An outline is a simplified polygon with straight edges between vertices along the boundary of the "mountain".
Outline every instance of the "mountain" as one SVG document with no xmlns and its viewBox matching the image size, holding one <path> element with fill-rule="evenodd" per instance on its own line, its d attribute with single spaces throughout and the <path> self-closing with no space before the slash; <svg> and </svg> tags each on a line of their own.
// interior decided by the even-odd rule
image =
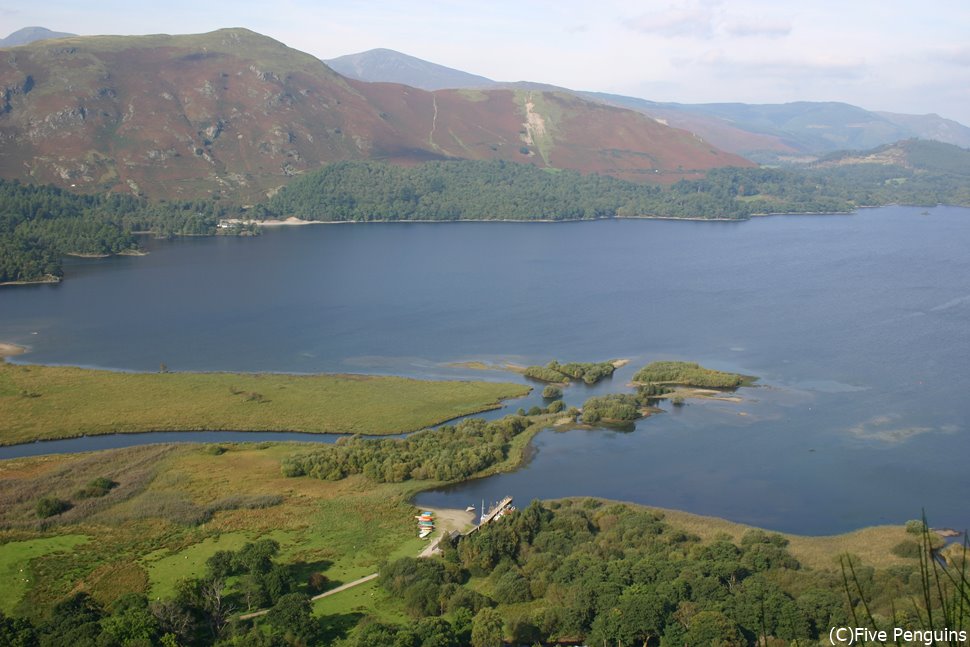
<svg viewBox="0 0 970 647">
<path fill-rule="evenodd" d="M 336 160 L 374 159 L 409 164 L 431 159 L 499 159 L 656 182 L 699 176 L 709 168 L 752 163 L 715 148 L 688 132 L 669 128 L 639 113 L 562 93 L 507 89 L 426 91 L 403 85 L 355 81 L 339 75 L 316 58 L 246 29 L 226 29 L 206 34 L 183 35 L 77 37 L 34 43 L 15 50 L 0 50 L 0 177 L 52 183 L 84 191 L 124 190 L 156 197 L 184 198 L 221 194 L 252 200 L 284 184 L 288 178 Z"/>
<path fill-rule="evenodd" d="M 23 28 L 10 34 L 6 38 L 0 39 L 0 48 L 24 45 L 38 41 L 74 36 L 77 34 L 62 32 L 55 32 L 43 27 L 33 26 Z"/>
<path fill-rule="evenodd" d="M 354 78 L 370 82 L 393 81 L 425 89 L 444 87 L 483 87 L 572 92 L 589 99 L 641 112 L 669 126 L 688 130 L 719 148 L 761 162 L 807 162 L 831 152 L 847 149 L 863 150 L 909 138 L 930 139 L 965 147 L 970 145 L 970 128 L 937 115 L 912 115 L 870 111 L 846 103 L 806 101 L 782 104 L 713 103 L 703 104 L 659 103 L 636 97 L 598 92 L 577 91 L 529 82 L 498 82 L 432 63 L 391 50 L 381 49 L 341 57 L 337 70 Z"/>
<path fill-rule="evenodd" d="M 842 151 L 825 156 L 812 165 L 817 168 L 825 168 L 859 166 L 868 165 L 894 167 L 923 174 L 946 175 L 966 178 L 970 177 L 970 150 L 950 144 L 934 141 L 912 139 L 882 146 L 866 151 Z"/>
<path fill-rule="evenodd" d="M 665 110 L 670 124 L 681 128 L 685 123 L 672 116 L 671 112 L 710 117 L 722 125 L 736 127 L 751 133 L 772 138 L 802 154 L 819 155 L 838 150 L 850 149 L 863 150 L 915 137 L 926 137 L 957 145 L 964 145 L 970 138 L 970 129 L 955 122 L 943 120 L 936 116 L 892 115 L 870 111 L 848 104 L 836 102 L 795 102 L 784 104 L 748 104 L 732 103 L 710 104 L 660 104 L 660 109 Z M 784 157 L 785 153 L 774 155 L 775 147 L 759 149 L 748 148 L 744 151 L 753 158 L 769 161 L 771 157 Z M 703 131 L 713 143 L 724 140 L 709 129 Z M 945 122 L 949 129 L 939 127 L 939 122 Z"/>
<path fill-rule="evenodd" d="M 349 78 L 364 81 L 374 81 L 398 83 L 430 91 L 452 88 L 484 88 L 498 85 L 493 81 L 487 78 L 433 63 L 389 49 L 379 48 L 323 61 L 332 69 Z"/>
<path fill-rule="evenodd" d="M 936 114 L 918 115 L 912 115 L 887 112 L 877 112 L 878 115 L 910 131 L 913 137 L 943 142 L 966 148 L 970 147 L 970 128 L 950 119 L 946 119 Z"/>
</svg>

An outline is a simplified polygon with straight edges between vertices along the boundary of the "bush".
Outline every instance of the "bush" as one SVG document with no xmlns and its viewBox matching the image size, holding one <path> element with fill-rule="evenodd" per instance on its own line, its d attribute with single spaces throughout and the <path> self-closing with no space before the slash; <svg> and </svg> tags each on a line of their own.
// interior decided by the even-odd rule
<svg viewBox="0 0 970 647">
<path fill-rule="evenodd" d="M 910 558 L 915 559 L 920 557 L 921 551 L 921 547 L 918 542 L 911 540 L 905 540 L 895 545 L 890 551 L 895 555 L 904 558 Z"/>
<path fill-rule="evenodd" d="M 70 502 L 54 497 L 44 497 L 37 502 L 35 508 L 36 513 L 39 518 L 47 518 L 61 514 L 73 507 Z"/>
<path fill-rule="evenodd" d="M 90 482 L 83 488 L 75 493 L 75 498 L 85 499 L 86 498 L 96 498 L 105 496 L 115 487 L 119 484 L 105 477 L 100 477 Z"/>
<path fill-rule="evenodd" d="M 921 520 L 910 520 L 906 522 L 905 527 L 907 533 L 916 535 L 920 535 L 927 529 L 925 523 Z"/>
<path fill-rule="evenodd" d="M 582 417 L 582 421 L 587 424 L 594 424 L 601 421 L 628 422 L 641 418 L 640 404 L 636 396 L 628 394 L 609 394 L 609 395 L 590 398 L 584 403 Z"/>
<path fill-rule="evenodd" d="M 328 577 L 322 573 L 318 572 L 314 572 L 308 577 L 307 586 L 308 590 L 315 594 L 325 591 L 329 583 Z"/>
<path fill-rule="evenodd" d="M 565 407 L 565 406 L 562 400 L 556 400 L 551 402 L 545 410 L 549 413 L 557 413 L 562 411 Z"/>
<path fill-rule="evenodd" d="M 557 399 L 563 397 L 563 392 L 561 388 L 557 386 L 553 385 L 548 385 L 543 389 L 542 393 L 542 397 L 546 399 Z"/>
</svg>

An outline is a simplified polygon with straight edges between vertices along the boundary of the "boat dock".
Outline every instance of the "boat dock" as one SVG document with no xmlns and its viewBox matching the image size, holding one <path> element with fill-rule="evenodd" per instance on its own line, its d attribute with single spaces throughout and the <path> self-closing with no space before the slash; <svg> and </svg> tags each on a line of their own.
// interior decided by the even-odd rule
<svg viewBox="0 0 970 647">
<path fill-rule="evenodd" d="M 465 534 L 466 536 L 473 533 L 483 526 L 495 519 L 509 508 L 513 499 L 513 496 L 506 496 L 491 509 L 488 513 L 484 513 L 481 518 L 479 523 L 467 532 Z"/>
</svg>

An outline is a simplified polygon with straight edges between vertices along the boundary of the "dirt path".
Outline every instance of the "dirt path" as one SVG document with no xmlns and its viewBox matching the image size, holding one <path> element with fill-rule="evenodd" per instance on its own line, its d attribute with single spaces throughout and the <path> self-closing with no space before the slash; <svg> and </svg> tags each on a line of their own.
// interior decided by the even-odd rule
<svg viewBox="0 0 970 647">
<path fill-rule="evenodd" d="M 335 594 L 370 581 L 378 577 L 379 573 L 374 573 L 359 579 L 339 586 L 312 597 L 310 601 L 315 601 Z M 268 613 L 269 609 L 265 609 L 250 613 L 241 615 L 239 620 L 246 620 L 262 616 Z"/>
</svg>

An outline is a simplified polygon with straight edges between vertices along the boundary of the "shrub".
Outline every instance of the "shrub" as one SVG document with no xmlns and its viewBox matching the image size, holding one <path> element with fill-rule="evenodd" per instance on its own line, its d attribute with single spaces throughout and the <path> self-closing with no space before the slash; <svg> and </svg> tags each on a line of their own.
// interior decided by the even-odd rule
<svg viewBox="0 0 970 647">
<path fill-rule="evenodd" d="M 83 488 L 77 491 L 74 496 L 81 499 L 102 497 L 108 494 L 112 488 L 117 487 L 118 483 L 105 477 L 100 477 L 90 482 Z"/>
<path fill-rule="evenodd" d="M 70 509 L 73 505 L 69 502 L 55 497 L 44 497 L 37 502 L 35 508 L 36 513 L 39 518 L 48 518 L 62 513 Z"/>
<path fill-rule="evenodd" d="M 583 405 L 582 422 L 589 424 L 594 424 L 602 420 L 611 421 L 627 422 L 635 420 L 641 417 L 640 404 L 636 396 L 628 394 L 609 394 L 609 395 L 590 398 Z"/>
<path fill-rule="evenodd" d="M 921 551 L 921 547 L 919 543 L 915 541 L 906 539 L 900 542 L 893 547 L 890 551 L 895 555 L 904 558 L 911 558 L 915 559 L 920 557 Z"/>
<path fill-rule="evenodd" d="M 563 393 L 562 389 L 560 387 L 553 385 L 548 385 L 543 389 L 542 393 L 542 397 L 546 399 L 557 399 L 562 397 Z"/>
<path fill-rule="evenodd" d="M 921 520 L 910 520 L 906 522 L 905 527 L 907 533 L 917 535 L 921 535 L 926 529 L 926 524 Z"/>
<path fill-rule="evenodd" d="M 329 583 L 329 579 L 323 573 L 317 572 L 313 572 L 308 578 L 307 586 L 308 590 L 316 594 L 325 591 Z"/>
</svg>

